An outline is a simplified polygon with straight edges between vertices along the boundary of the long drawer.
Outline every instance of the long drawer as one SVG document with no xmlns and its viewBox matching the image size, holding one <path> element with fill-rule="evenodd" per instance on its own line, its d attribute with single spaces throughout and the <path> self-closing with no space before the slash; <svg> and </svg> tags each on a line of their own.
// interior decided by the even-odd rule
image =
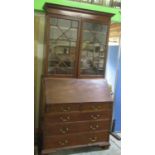
<svg viewBox="0 0 155 155">
<path fill-rule="evenodd" d="M 46 123 L 53 123 L 68 122 L 81 121 L 88 120 L 92 120 L 107 119 L 111 118 L 111 112 L 110 110 L 106 110 L 106 111 L 89 112 L 76 112 L 60 113 L 56 113 L 52 114 L 54 113 L 45 114 L 44 121 Z"/>
<path fill-rule="evenodd" d="M 44 140 L 43 145 L 44 149 L 61 148 L 69 146 L 81 145 L 88 144 L 92 144 L 94 143 L 108 141 L 109 139 L 109 133 L 107 132 L 93 132 L 93 133 L 77 134 L 68 135 L 58 136 L 54 136 L 44 137 Z"/>
<path fill-rule="evenodd" d="M 99 131 L 97 130 L 105 131 L 103 130 L 109 131 L 110 129 L 110 120 L 102 120 L 98 121 L 84 121 L 80 122 L 64 123 L 60 123 L 52 124 L 48 122 L 47 124 L 47 121 L 44 125 L 44 135 L 47 136 L 62 135 L 76 133 L 84 132 Z"/>
<path fill-rule="evenodd" d="M 47 113 L 52 112 L 64 112 L 79 111 L 90 111 L 94 110 L 92 111 L 96 110 L 94 111 L 99 110 L 110 110 L 112 107 L 112 102 L 107 102 L 103 103 L 72 103 L 56 104 L 46 104 L 46 111 Z"/>
</svg>

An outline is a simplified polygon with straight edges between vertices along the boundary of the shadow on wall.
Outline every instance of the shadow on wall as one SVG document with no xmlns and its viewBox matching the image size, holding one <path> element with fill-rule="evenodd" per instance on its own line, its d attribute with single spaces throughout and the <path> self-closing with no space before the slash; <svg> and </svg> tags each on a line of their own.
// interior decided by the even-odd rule
<svg viewBox="0 0 155 155">
<path fill-rule="evenodd" d="M 43 60 L 44 42 L 44 35 L 45 19 L 45 15 L 42 13 L 36 13 L 35 11 L 34 18 L 34 96 L 34 112 L 35 132 L 38 127 L 39 109 L 39 105 L 40 87 L 41 77 L 43 69 Z"/>
</svg>

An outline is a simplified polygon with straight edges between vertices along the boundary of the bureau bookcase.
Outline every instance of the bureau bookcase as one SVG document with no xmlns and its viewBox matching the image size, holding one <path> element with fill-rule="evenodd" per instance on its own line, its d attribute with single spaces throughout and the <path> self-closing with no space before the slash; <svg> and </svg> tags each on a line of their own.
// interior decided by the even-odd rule
<svg viewBox="0 0 155 155">
<path fill-rule="evenodd" d="M 57 150 L 99 145 L 100 146 L 109 146 L 109 134 L 111 126 L 113 102 L 108 85 L 105 79 L 105 73 L 107 53 L 109 30 L 111 14 L 79 9 L 46 3 L 44 7 L 46 14 L 45 39 L 44 66 L 44 73 L 42 81 L 40 108 L 39 131 L 40 134 L 39 139 L 39 152 L 42 154 L 48 154 Z"/>
</svg>

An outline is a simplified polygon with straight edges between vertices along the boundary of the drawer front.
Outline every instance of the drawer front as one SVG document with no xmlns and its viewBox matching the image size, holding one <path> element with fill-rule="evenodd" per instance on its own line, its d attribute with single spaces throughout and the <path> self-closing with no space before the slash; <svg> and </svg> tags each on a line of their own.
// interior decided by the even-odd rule
<svg viewBox="0 0 155 155">
<path fill-rule="evenodd" d="M 44 119 L 45 123 L 53 123 L 68 122 L 80 121 L 89 120 L 93 120 L 106 119 L 110 119 L 111 117 L 111 111 L 106 110 L 108 111 L 104 111 L 90 112 L 80 112 L 68 113 L 64 113 L 50 114 L 52 113 L 48 114 L 45 114 L 45 115 Z"/>
<path fill-rule="evenodd" d="M 112 103 L 108 103 L 109 102 L 105 103 L 74 103 L 58 104 L 47 104 L 46 107 L 46 112 L 48 113 L 52 112 L 53 113 L 62 112 L 66 112 L 81 111 L 92 111 L 107 110 L 111 110 L 112 108 Z"/>
<path fill-rule="evenodd" d="M 71 104 L 56 104 L 46 105 L 46 111 L 47 113 L 51 112 L 55 113 L 56 112 L 68 112 L 75 111 L 79 111 L 80 105 L 80 104 L 73 103 L 75 104 L 69 103 Z"/>
<path fill-rule="evenodd" d="M 80 111 L 92 111 L 107 110 L 112 110 L 112 103 L 84 103 L 82 104 L 81 102 Z"/>
<path fill-rule="evenodd" d="M 43 145 L 44 149 L 61 148 L 71 146 L 80 145 L 89 144 L 93 144 L 99 142 L 105 142 L 109 140 L 109 133 L 107 132 L 94 132 L 94 133 L 78 134 L 66 135 L 60 136 L 56 136 L 44 137 L 44 140 Z"/>
<path fill-rule="evenodd" d="M 44 126 L 44 135 L 46 136 L 63 135 L 77 133 L 86 132 L 101 131 L 105 131 L 103 130 L 109 131 L 110 129 L 110 120 L 102 120 L 100 121 L 85 121 L 81 122 L 67 123 L 59 123 L 55 124 L 45 123 Z"/>
</svg>

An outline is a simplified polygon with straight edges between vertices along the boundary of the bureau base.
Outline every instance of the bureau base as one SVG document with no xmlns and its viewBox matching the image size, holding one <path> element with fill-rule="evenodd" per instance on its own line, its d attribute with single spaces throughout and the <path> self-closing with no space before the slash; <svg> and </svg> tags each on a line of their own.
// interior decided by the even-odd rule
<svg viewBox="0 0 155 155">
<path fill-rule="evenodd" d="M 109 146 L 109 134 L 111 130 L 112 110 L 113 102 L 107 82 L 103 79 L 71 79 L 65 78 L 67 79 L 44 78 L 42 86 L 43 90 L 41 103 L 40 110 L 41 108 L 40 123 L 40 147 L 39 147 L 41 155 L 49 154 L 61 150 L 72 149 L 76 148 L 94 146 L 98 146 L 104 148 Z"/>
</svg>

